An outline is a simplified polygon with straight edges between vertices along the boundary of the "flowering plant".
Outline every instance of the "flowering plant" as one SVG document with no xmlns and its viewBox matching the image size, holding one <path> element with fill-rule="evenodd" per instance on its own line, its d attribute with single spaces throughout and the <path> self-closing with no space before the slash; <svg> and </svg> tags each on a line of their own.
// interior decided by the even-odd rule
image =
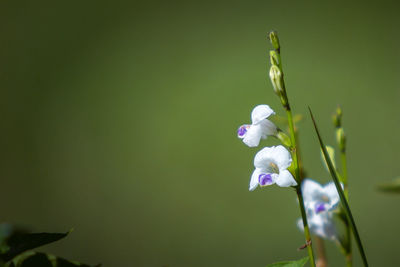
<svg viewBox="0 0 400 267">
<path fill-rule="evenodd" d="M 281 187 L 293 188 L 296 192 L 301 216 L 297 223 L 299 228 L 305 233 L 305 243 L 300 249 L 307 248 L 308 257 L 297 261 L 277 263 L 270 266 L 302 266 L 309 260 L 311 266 L 326 266 L 327 262 L 324 251 L 323 239 L 336 242 L 345 256 L 347 266 L 352 266 L 351 234 L 353 234 L 365 266 L 369 266 L 366 257 L 348 202 L 346 147 L 346 139 L 342 125 L 342 110 L 338 108 L 333 118 L 339 150 L 341 157 L 341 173 L 336 167 L 333 148 L 325 146 L 318 130 L 317 125 L 310 109 L 310 113 L 320 145 L 324 161 L 333 181 L 323 186 L 314 180 L 305 178 L 297 144 L 297 129 L 294 123 L 294 118 L 287 94 L 283 73 L 281 55 L 281 48 L 277 33 L 273 31 L 268 34 L 273 48 L 270 52 L 270 59 L 271 65 L 269 75 L 274 91 L 278 96 L 287 116 L 288 134 L 278 128 L 269 118 L 277 113 L 265 104 L 255 106 L 251 114 L 251 124 L 241 125 L 237 132 L 238 136 L 248 147 L 257 147 L 263 139 L 272 136 L 278 139 L 281 144 L 276 146 L 262 148 L 254 157 L 254 170 L 250 178 L 249 190 L 253 191 L 258 187 L 265 187 L 275 184 Z M 315 236 L 318 255 L 318 262 L 315 259 L 311 234 Z M 345 232 L 341 231 L 339 226 L 344 226 Z"/>
</svg>

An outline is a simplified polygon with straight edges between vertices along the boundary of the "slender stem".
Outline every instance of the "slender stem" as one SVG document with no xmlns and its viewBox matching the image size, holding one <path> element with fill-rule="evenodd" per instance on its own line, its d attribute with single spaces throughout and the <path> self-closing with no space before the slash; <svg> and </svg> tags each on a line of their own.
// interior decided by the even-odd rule
<svg viewBox="0 0 400 267">
<path fill-rule="evenodd" d="M 299 185 L 297 186 L 296 187 L 296 192 L 298 197 L 301 214 L 304 228 L 304 233 L 305 235 L 307 248 L 310 260 L 310 265 L 313 267 L 315 267 L 315 261 L 312 246 L 310 233 L 307 220 L 304 204 L 304 202 L 302 194 L 300 185 Z"/>
<path fill-rule="evenodd" d="M 352 261 L 352 254 L 350 253 L 348 254 L 347 254 L 345 258 L 346 258 L 346 267 L 351 267 L 353 266 Z"/>
<path fill-rule="evenodd" d="M 291 142 L 292 146 L 293 162 L 295 170 L 295 177 L 298 183 L 296 187 L 296 192 L 298 197 L 301 214 L 304 228 L 304 232 L 306 240 L 307 248 L 310 260 L 310 266 L 315 267 L 315 262 L 313 250 L 312 248 L 311 237 L 307 220 L 301 188 L 301 182 L 299 164 L 298 159 L 296 142 L 293 118 L 290 108 L 289 103 L 286 110 L 287 112 Z"/>
<path fill-rule="evenodd" d="M 352 249 L 351 240 L 352 238 L 351 233 L 351 229 L 349 225 L 347 225 L 346 233 L 348 242 L 347 247 L 347 251 L 345 253 L 346 266 L 348 267 L 352 267 Z"/>
<path fill-rule="evenodd" d="M 284 76 L 282 68 L 282 61 L 281 59 L 279 42 L 275 32 L 275 38 L 276 40 L 272 42 L 275 48 L 276 53 L 278 58 L 278 66 L 281 72 L 281 78 L 280 76 L 282 90 L 279 94 L 282 103 L 285 109 L 287 114 L 290 133 L 291 147 L 294 168 L 295 170 L 295 178 L 298 184 L 295 188 L 298 197 L 301 214 L 303 222 L 305 238 L 306 238 L 306 244 L 310 260 L 311 267 L 315 267 L 315 261 L 312 246 L 310 233 L 308 225 L 307 219 L 301 187 L 301 180 L 299 164 L 297 151 L 296 140 L 296 135 L 294 127 L 293 118 L 288 100 L 283 76 Z"/>
<path fill-rule="evenodd" d="M 348 182 L 347 167 L 346 150 L 342 150 L 341 153 L 342 173 L 342 178 L 344 186 L 344 191 L 345 197 L 347 198 L 347 202 L 349 200 L 348 189 Z M 352 249 L 351 240 L 352 240 L 350 224 L 346 217 L 347 223 L 347 229 L 346 234 L 348 243 L 347 246 L 347 250 L 345 254 L 346 264 L 347 267 L 352 267 Z"/>
<path fill-rule="evenodd" d="M 288 107 L 286 111 L 288 119 L 289 129 L 290 133 L 290 137 L 292 146 L 291 148 L 293 153 L 293 162 L 295 171 L 296 179 L 299 183 L 300 185 L 300 172 L 298 158 L 296 141 L 295 132 L 294 126 L 292 113 L 288 103 Z"/>
<path fill-rule="evenodd" d="M 342 178 L 344 186 L 344 191 L 346 195 L 347 199 L 348 198 L 348 194 L 347 190 L 348 184 L 347 165 L 346 155 L 346 151 L 341 151 L 341 155 L 342 171 Z"/>
<path fill-rule="evenodd" d="M 316 266 L 319 267 L 327 267 L 328 265 L 327 260 L 324 243 L 323 239 L 317 236 L 316 238 L 315 236 L 316 243 L 317 257 Z"/>
</svg>

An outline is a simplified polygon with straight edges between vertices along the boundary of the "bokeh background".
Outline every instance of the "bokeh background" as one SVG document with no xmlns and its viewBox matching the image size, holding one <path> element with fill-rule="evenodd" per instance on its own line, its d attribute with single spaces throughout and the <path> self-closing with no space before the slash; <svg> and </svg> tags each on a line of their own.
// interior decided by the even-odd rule
<svg viewBox="0 0 400 267">
<path fill-rule="evenodd" d="M 267 77 L 269 45 L 265 34 L 272 29 L 279 30 L 288 91 L 294 111 L 305 115 L 305 120 L 299 124 L 303 160 L 309 176 L 321 182 L 329 182 L 329 176 L 321 163 L 317 141 L 307 114 L 307 105 L 312 106 L 326 142 L 333 144 L 334 137 L 331 115 L 338 103 L 344 109 L 344 125 L 348 138 L 350 201 L 371 266 L 399 266 L 400 196 L 378 193 L 374 185 L 397 176 L 400 171 L 399 162 L 400 69 L 399 4 L 394 1 L 345 2 L 261 1 L 124 1 L 2 1 L 0 7 L 0 182 L 1 220 L 26 225 L 37 231 L 74 231 L 67 239 L 42 249 L 64 257 L 92 264 L 101 262 L 105 266 L 263 266 L 274 261 L 300 258 L 307 253 L 297 251 L 304 239 L 296 224 L 299 213 L 294 192 L 274 186 L 249 193 L 248 186 L 254 154 L 259 150 L 246 147 L 236 136 L 237 126 L 249 122 L 252 108 L 261 103 L 269 104 L 279 114 L 285 115 Z M 334 245 L 328 244 L 328 256 L 334 266 L 342 266 L 342 258 Z M 355 267 L 362 264 L 355 249 Z M 262 145 L 278 144 L 269 138 Z"/>
</svg>

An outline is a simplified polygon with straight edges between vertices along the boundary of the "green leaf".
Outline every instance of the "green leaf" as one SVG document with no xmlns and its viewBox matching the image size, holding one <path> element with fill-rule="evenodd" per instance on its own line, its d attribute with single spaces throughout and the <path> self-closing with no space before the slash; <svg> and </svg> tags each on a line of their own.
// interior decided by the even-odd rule
<svg viewBox="0 0 400 267">
<path fill-rule="evenodd" d="M 6 262 L 12 259 L 16 256 L 26 251 L 60 240 L 68 235 L 68 233 L 27 233 L 23 231 L 20 231 L 7 224 L 2 226 L 0 232 L 0 259 Z"/>
<path fill-rule="evenodd" d="M 397 178 L 396 178 L 391 181 L 379 184 L 377 187 L 379 191 L 390 193 L 400 193 L 400 177 L 399 177 Z"/>
<path fill-rule="evenodd" d="M 8 267 L 63 267 L 90 267 L 89 265 L 78 263 L 80 262 L 70 261 L 50 254 L 34 252 L 30 251 L 22 254 L 16 257 L 5 266 Z M 97 265 L 97 267 L 101 265 Z"/>
<path fill-rule="evenodd" d="M 353 217 L 348 203 L 342 188 L 338 177 L 335 169 L 333 165 L 332 161 L 320 135 L 318 128 L 310 107 L 309 106 L 309 111 L 319 141 L 320 147 L 322 151 L 331 175 L 337 190 L 339 194 L 343 209 L 349 222 L 359 250 L 365 267 L 367 267 L 368 263 L 366 257 L 356 225 Z"/>
<path fill-rule="evenodd" d="M 308 255 L 307 257 L 301 259 L 296 261 L 289 261 L 273 263 L 266 266 L 268 267 L 302 267 L 306 264 L 309 259 Z"/>
</svg>

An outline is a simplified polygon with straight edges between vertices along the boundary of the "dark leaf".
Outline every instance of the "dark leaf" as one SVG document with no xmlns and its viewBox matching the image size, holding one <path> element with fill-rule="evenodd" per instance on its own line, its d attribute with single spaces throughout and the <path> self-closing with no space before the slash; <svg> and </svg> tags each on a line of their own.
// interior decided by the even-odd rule
<svg viewBox="0 0 400 267">
<path fill-rule="evenodd" d="M 35 267 L 33 266 L 40 267 L 53 267 L 52 262 L 48 259 L 47 255 L 40 253 L 35 253 L 35 254 L 31 256 L 24 259 L 21 263 L 22 264 L 15 265 L 18 267 Z"/>
<path fill-rule="evenodd" d="M 6 262 L 10 260 L 23 252 L 57 241 L 67 236 L 69 233 L 26 233 L 14 232 L 16 233 L 11 233 L 9 237 L 4 240 L 0 247 L 5 250 L 0 253 L 0 258 Z"/>
<path fill-rule="evenodd" d="M 78 262 L 73 261 L 69 261 L 65 259 L 57 257 L 53 255 L 44 253 L 34 252 L 30 251 L 22 254 L 16 257 L 5 266 L 8 267 L 91 267 L 90 265 L 82 264 Z M 95 266 L 99 267 L 100 265 Z"/>
</svg>

